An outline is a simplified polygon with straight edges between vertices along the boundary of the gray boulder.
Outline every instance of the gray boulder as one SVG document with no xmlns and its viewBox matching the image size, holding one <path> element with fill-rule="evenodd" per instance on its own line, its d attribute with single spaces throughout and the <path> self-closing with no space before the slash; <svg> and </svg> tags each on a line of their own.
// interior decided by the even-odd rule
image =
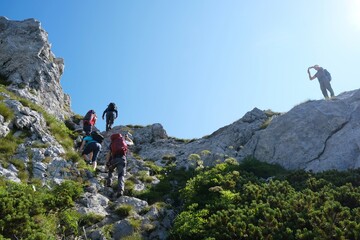
<svg viewBox="0 0 360 240">
<path fill-rule="evenodd" d="M 341 170 L 352 169 L 360 167 L 360 90 L 342 93 L 334 100 L 328 101 L 322 100 L 306 102 L 295 107 L 285 114 L 274 119 L 266 129 L 257 132 L 253 138 L 247 143 L 241 153 L 240 159 L 250 155 L 253 156 L 259 160 L 271 163 L 277 163 L 288 169 L 303 169 L 315 171 L 315 172 L 333 169 Z"/>
</svg>

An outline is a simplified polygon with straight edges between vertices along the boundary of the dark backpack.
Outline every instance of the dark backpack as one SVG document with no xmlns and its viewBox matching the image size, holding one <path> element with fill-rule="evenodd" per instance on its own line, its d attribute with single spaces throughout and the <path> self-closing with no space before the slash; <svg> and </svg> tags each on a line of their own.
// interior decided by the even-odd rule
<svg viewBox="0 0 360 240">
<path fill-rule="evenodd" d="M 110 144 L 111 153 L 113 157 L 118 156 L 122 156 L 126 155 L 127 149 L 127 145 L 121 134 L 114 134 L 110 136 L 111 140 L 111 146 Z"/>
<path fill-rule="evenodd" d="M 96 141 L 101 144 L 103 142 L 104 138 L 105 137 L 101 135 L 100 132 L 96 131 L 92 131 L 94 132 L 91 132 L 91 137 Z"/>
<path fill-rule="evenodd" d="M 324 73 L 326 77 L 330 82 L 332 79 L 331 75 L 327 69 L 324 69 Z"/>
<path fill-rule="evenodd" d="M 112 102 L 112 104 L 111 102 L 108 106 L 108 110 L 111 111 L 115 111 L 116 109 L 116 104 Z"/>
</svg>

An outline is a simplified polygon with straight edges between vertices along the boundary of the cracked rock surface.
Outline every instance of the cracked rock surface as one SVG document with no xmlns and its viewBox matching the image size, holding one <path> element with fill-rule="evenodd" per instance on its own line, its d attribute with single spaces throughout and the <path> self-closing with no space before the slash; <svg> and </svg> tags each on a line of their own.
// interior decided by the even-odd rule
<svg viewBox="0 0 360 240">
<path fill-rule="evenodd" d="M 360 89 L 340 94 L 336 99 L 329 101 L 322 100 L 305 102 L 295 107 L 288 112 L 274 119 L 266 129 L 257 132 L 249 142 L 245 145 L 241 154 L 243 157 L 251 155 L 260 160 L 272 163 L 277 163 L 288 169 L 302 169 L 311 170 L 315 172 L 333 169 L 342 170 L 358 168 L 360 164 Z"/>
</svg>

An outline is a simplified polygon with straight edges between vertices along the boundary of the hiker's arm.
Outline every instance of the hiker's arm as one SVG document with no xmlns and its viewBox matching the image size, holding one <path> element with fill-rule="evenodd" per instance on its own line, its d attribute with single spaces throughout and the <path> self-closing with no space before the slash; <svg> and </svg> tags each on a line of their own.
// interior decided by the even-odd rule
<svg viewBox="0 0 360 240">
<path fill-rule="evenodd" d="M 135 145 L 134 144 L 131 138 L 127 135 L 125 137 L 127 142 L 129 142 L 127 144 L 131 146 L 131 145 Z"/>
<path fill-rule="evenodd" d="M 116 117 L 115 118 L 119 117 L 118 116 L 118 110 L 115 110 Z"/>
<path fill-rule="evenodd" d="M 105 109 L 102 115 L 102 118 L 104 121 L 104 117 L 107 111 L 107 109 Z"/>
<path fill-rule="evenodd" d="M 313 67 L 309 67 L 307 71 L 308 73 L 309 79 L 312 80 L 316 78 L 316 74 L 313 75 L 315 76 L 311 76 L 310 69 Z"/>
<path fill-rule="evenodd" d="M 106 156 L 106 162 L 109 162 L 111 154 L 111 152 L 108 152 Z"/>
</svg>

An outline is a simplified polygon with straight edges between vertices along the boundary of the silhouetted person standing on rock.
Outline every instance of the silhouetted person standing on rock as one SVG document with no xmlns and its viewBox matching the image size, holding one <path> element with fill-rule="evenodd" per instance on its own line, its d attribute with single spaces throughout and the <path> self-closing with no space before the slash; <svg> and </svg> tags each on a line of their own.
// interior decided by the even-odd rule
<svg viewBox="0 0 360 240">
<path fill-rule="evenodd" d="M 115 119 L 118 117 L 118 113 L 117 108 L 115 104 L 116 103 L 110 103 L 106 109 L 105 109 L 103 113 L 102 118 L 104 121 L 104 117 L 106 114 L 106 131 L 110 130 L 111 129 Z"/>
<path fill-rule="evenodd" d="M 326 100 L 330 99 L 329 98 L 327 91 L 329 91 L 331 95 L 331 99 L 335 97 L 334 92 L 332 88 L 330 83 L 331 79 L 331 75 L 330 74 L 327 70 L 323 68 L 318 65 L 314 65 L 314 66 L 308 68 L 307 73 L 308 71 L 309 79 L 312 80 L 318 77 L 318 79 L 322 93 Z M 310 69 L 314 68 L 317 72 L 312 76 L 311 77 Z"/>
</svg>

